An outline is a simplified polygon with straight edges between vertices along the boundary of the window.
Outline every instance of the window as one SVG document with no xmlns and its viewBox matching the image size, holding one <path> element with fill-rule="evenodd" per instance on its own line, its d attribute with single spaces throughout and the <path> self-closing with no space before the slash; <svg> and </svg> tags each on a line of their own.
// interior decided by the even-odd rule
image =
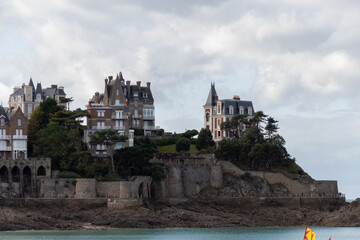
<svg viewBox="0 0 360 240">
<path fill-rule="evenodd" d="M 116 111 L 115 114 L 116 114 L 116 118 L 122 118 L 122 111 Z"/>
<path fill-rule="evenodd" d="M 116 95 L 119 96 L 119 89 L 116 89 Z"/>
<path fill-rule="evenodd" d="M 97 116 L 100 117 L 104 117 L 105 115 L 105 111 L 97 111 Z"/>
<path fill-rule="evenodd" d="M 134 97 L 138 97 L 138 92 L 134 92 Z"/>
<path fill-rule="evenodd" d="M 248 107 L 248 115 L 252 115 L 252 108 L 250 107 Z"/>
<path fill-rule="evenodd" d="M 32 113 L 32 104 L 28 104 L 28 115 L 31 115 Z"/>
<path fill-rule="evenodd" d="M 143 98 L 147 98 L 148 97 L 147 93 L 143 93 Z"/>
<path fill-rule="evenodd" d="M 233 107 L 231 105 L 229 108 L 229 114 L 233 115 L 234 114 Z"/>
<path fill-rule="evenodd" d="M 218 131 L 218 137 L 221 137 L 221 133 L 222 132 Z"/>
<path fill-rule="evenodd" d="M 4 126 L 5 124 L 5 119 L 1 119 L 1 126 Z"/>
<path fill-rule="evenodd" d="M 18 122 L 18 126 L 21 126 L 21 119 L 19 117 Z"/>
<path fill-rule="evenodd" d="M 244 114 L 244 108 L 241 106 L 239 110 L 239 114 L 242 115 Z"/>
<path fill-rule="evenodd" d="M 210 116 L 210 114 L 208 113 L 206 113 L 206 120 L 208 123 Z"/>
<path fill-rule="evenodd" d="M 36 99 L 36 101 L 40 102 L 41 100 L 41 94 L 37 94 Z"/>
<path fill-rule="evenodd" d="M 217 113 L 220 114 L 221 114 L 221 103 L 218 103 L 217 108 Z"/>
<path fill-rule="evenodd" d="M 221 124 L 221 120 L 220 119 L 216 120 L 218 121 L 218 128 L 220 128 Z"/>
<path fill-rule="evenodd" d="M 120 105 L 120 100 L 118 99 L 115 100 L 115 105 Z"/>
</svg>

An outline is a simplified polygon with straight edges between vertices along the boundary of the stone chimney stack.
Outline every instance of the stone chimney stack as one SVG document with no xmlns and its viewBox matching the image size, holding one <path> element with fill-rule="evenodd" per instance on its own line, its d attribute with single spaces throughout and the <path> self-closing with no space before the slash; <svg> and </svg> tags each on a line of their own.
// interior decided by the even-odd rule
<svg viewBox="0 0 360 240">
<path fill-rule="evenodd" d="M 113 76 L 108 76 L 109 81 L 109 85 L 110 84 L 113 78 Z"/>
<path fill-rule="evenodd" d="M 130 81 L 126 81 L 127 91 L 127 96 L 130 96 Z"/>
<path fill-rule="evenodd" d="M 141 81 L 137 81 L 136 83 L 138 88 L 140 88 L 141 85 Z"/>
<path fill-rule="evenodd" d="M 96 92 L 95 95 L 95 103 L 98 104 L 99 102 L 99 92 Z"/>
<path fill-rule="evenodd" d="M 151 83 L 150 82 L 146 82 L 147 87 L 150 88 Z"/>
<path fill-rule="evenodd" d="M 240 96 L 238 95 L 234 95 L 233 99 L 236 100 L 240 100 Z"/>
</svg>

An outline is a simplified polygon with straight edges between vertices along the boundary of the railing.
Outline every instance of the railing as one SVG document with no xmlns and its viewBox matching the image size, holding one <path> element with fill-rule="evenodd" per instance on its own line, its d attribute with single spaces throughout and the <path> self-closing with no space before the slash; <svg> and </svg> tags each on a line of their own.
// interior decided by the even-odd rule
<svg viewBox="0 0 360 240">
<path fill-rule="evenodd" d="M 11 147 L 9 146 L 0 146 L 0 151 L 11 151 Z"/>
<path fill-rule="evenodd" d="M 124 130 L 125 128 L 125 126 L 114 126 L 114 129 L 119 130 Z"/>
<path fill-rule="evenodd" d="M 146 120 L 154 120 L 155 118 L 155 116 L 153 116 L 143 115 L 143 119 Z"/>
<path fill-rule="evenodd" d="M 11 136 L 7 135 L 0 135 L 0 140 L 10 140 L 11 138 Z"/>
<path fill-rule="evenodd" d="M 153 126 L 144 126 L 143 129 L 146 130 L 154 130 L 157 129 Z"/>
<path fill-rule="evenodd" d="M 134 113 L 133 118 L 141 118 L 143 116 L 140 114 L 135 114 Z"/>
<path fill-rule="evenodd" d="M 111 127 L 109 126 L 93 126 L 92 129 L 94 130 L 98 130 L 111 129 Z"/>
<path fill-rule="evenodd" d="M 13 139 L 27 139 L 27 136 L 25 135 L 13 135 Z"/>
<path fill-rule="evenodd" d="M 127 115 L 123 116 L 125 115 L 118 116 L 120 115 L 113 114 L 112 117 L 112 119 L 126 119 L 124 120 L 128 119 L 128 116 Z"/>
</svg>

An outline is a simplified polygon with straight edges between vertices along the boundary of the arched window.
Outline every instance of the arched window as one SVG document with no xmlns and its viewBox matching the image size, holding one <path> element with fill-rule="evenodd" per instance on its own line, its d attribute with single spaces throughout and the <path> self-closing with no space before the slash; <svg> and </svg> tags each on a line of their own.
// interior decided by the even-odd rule
<svg viewBox="0 0 360 240">
<path fill-rule="evenodd" d="M 8 168 L 5 166 L 3 166 L 0 170 L 0 181 L 2 182 L 6 182 L 6 183 L 10 182 L 8 180 L 8 173 L 9 175 Z"/>
<path fill-rule="evenodd" d="M 252 108 L 250 107 L 248 107 L 248 115 L 253 115 Z"/>
<path fill-rule="evenodd" d="M 40 166 L 37 171 L 37 176 L 46 176 L 46 169 L 42 166 Z"/>
<path fill-rule="evenodd" d="M 244 108 L 241 106 L 239 109 L 239 114 L 242 115 L 244 114 Z"/>
<path fill-rule="evenodd" d="M 208 123 L 210 116 L 210 114 L 208 113 L 206 113 L 206 120 Z"/>
<path fill-rule="evenodd" d="M 11 171 L 12 179 L 13 182 L 20 182 L 20 169 L 16 166 L 14 167 L 13 167 Z"/>
</svg>

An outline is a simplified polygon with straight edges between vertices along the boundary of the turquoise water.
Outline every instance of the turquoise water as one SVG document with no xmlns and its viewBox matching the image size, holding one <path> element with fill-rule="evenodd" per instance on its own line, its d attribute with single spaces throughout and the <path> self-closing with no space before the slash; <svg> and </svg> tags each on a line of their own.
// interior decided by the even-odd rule
<svg viewBox="0 0 360 240">
<path fill-rule="evenodd" d="M 150 240 L 303 240 L 305 228 L 294 228 L 270 227 L 268 228 L 217 228 L 195 229 L 132 229 L 110 230 L 93 230 L 71 231 L 33 231 L 11 232 L 4 232 L 0 233 L 0 239 L 3 240 L 56 240 L 64 239 L 69 240 L 96 240 L 94 239 L 105 240 L 119 239 L 122 240 L 135 240 L 139 239 Z M 360 228 L 332 228 L 314 227 L 312 228 L 316 233 L 316 240 L 328 240 L 331 235 L 334 240 L 360 240 Z"/>
</svg>

